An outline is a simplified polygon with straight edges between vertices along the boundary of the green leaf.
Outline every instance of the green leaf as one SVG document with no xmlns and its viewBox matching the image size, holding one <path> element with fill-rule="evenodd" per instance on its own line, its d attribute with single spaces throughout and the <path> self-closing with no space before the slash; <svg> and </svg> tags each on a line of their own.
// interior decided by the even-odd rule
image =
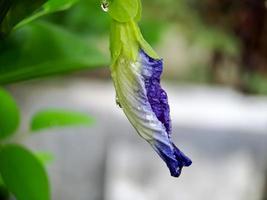
<svg viewBox="0 0 267 200">
<path fill-rule="evenodd" d="M 5 90 L 1 89 L 0 90 L 0 139 L 2 139 L 6 138 L 11 135 L 15 132 L 19 124 L 19 110 L 15 101 L 14 100 Z"/>
<path fill-rule="evenodd" d="M 50 200 L 50 192 L 48 179 L 44 168 L 39 160 L 28 150 L 20 146 L 16 145 L 7 145 L 0 149 L 0 172 L 6 186 L 9 190 L 12 193 L 16 196 L 17 200 Z"/>
<path fill-rule="evenodd" d="M 32 131 L 37 131 L 48 128 L 61 127 L 69 126 L 86 125 L 86 126 L 91 125 L 94 123 L 94 119 L 85 114 L 77 112 L 62 110 L 50 109 L 52 110 L 47 110 L 41 111 L 35 114 L 32 120 L 31 127 Z"/>
<path fill-rule="evenodd" d="M 14 27 L 15 29 L 27 24 L 32 21 L 42 16 L 53 13 L 58 11 L 62 11 L 68 9 L 80 0 L 49 0 L 45 3 L 44 3 L 42 7 L 36 12 L 35 12 L 30 16 L 26 18 L 20 22 Z"/>
<path fill-rule="evenodd" d="M 12 34 L 10 36 L 3 47 L 0 46 L 0 84 L 4 84 L 50 75 L 58 74 L 85 69 L 95 68 L 99 66 L 107 66 L 109 62 L 107 57 L 100 53 L 95 44 L 86 40 L 82 39 L 78 36 L 74 35 L 59 27 L 48 23 L 40 22 L 38 23 L 32 23 L 17 30 Z"/>
<path fill-rule="evenodd" d="M 108 12 L 113 19 L 119 22 L 127 22 L 136 17 L 139 11 L 139 4 L 138 0 L 113 0 L 110 4 L 109 8 L 109 12 Z"/>
</svg>

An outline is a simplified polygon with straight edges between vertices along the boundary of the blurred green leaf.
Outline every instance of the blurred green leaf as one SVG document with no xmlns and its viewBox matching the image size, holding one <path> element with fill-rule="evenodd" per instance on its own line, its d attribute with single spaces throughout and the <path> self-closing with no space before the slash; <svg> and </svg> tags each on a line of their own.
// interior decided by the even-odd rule
<svg viewBox="0 0 267 200">
<path fill-rule="evenodd" d="M 57 110 L 53 109 L 55 110 L 47 110 L 41 111 L 35 114 L 35 115 L 32 119 L 31 127 L 32 131 L 37 131 L 48 128 L 61 127 L 67 126 L 82 125 L 87 125 L 85 126 L 91 125 L 94 123 L 94 119 L 85 114 L 77 112 L 61 110 Z"/>
<path fill-rule="evenodd" d="M 42 7 L 31 15 L 20 22 L 14 27 L 17 28 L 18 28 L 40 17 L 51 13 L 68 9 L 80 0 L 49 0 L 45 3 L 44 3 Z"/>
<path fill-rule="evenodd" d="M 35 152 L 35 156 L 43 163 L 43 165 L 51 164 L 49 163 L 53 162 L 54 158 L 54 155 L 50 152 Z"/>
<path fill-rule="evenodd" d="M 88 42 L 73 34 L 72 34 L 61 28 L 52 24 L 43 22 L 32 23 L 14 32 L 0 49 L 0 84 L 9 83 L 44 76 L 55 74 L 59 74 L 78 70 L 94 68 L 100 66 L 106 66 L 108 63 L 108 58 L 98 51 L 95 44 Z"/>
<path fill-rule="evenodd" d="M 0 32 L 7 33 L 9 33 L 12 28 L 18 23 L 26 17 L 30 15 L 40 7 L 47 0 L 22 0 L 24 1 L 18 0 L 0 0 L 0 14 L 2 19 L 0 25 Z"/>
<path fill-rule="evenodd" d="M 28 150 L 20 146 L 16 145 L 7 145 L 2 147 L 0 151 L 0 172 L 3 178 L 5 184 L 10 191 L 12 193 L 16 196 L 17 200 L 50 200 L 50 192 L 48 180 L 45 170 L 40 161 Z"/>
<path fill-rule="evenodd" d="M 13 134 L 16 130 L 19 124 L 19 110 L 16 103 L 12 97 L 4 90 L 0 88 L 0 139 L 3 139 Z"/>
</svg>

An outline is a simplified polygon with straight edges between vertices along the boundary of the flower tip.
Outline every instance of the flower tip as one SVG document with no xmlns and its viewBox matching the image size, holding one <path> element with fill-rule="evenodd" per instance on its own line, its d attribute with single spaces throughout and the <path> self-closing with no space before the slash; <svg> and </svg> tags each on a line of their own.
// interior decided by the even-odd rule
<svg viewBox="0 0 267 200">
<path fill-rule="evenodd" d="M 187 167 L 191 165 L 192 163 L 192 161 L 188 158 L 186 158 L 186 161 L 177 160 L 177 163 L 179 163 L 178 166 L 168 166 L 170 171 L 171 176 L 176 177 L 178 178 L 181 174 L 183 167 Z"/>
<path fill-rule="evenodd" d="M 179 177 L 182 171 L 182 168 L 190 166 L 192 163 L 191 159 L 188 157 L 181 151 L 171 142 L 167 145 L 162 142 L 159 142 L 159 141 L 155 143 L 152 146 L 159 155 L 164 161 L 169 169 L 171 176 L 175 177 Z"/>
<path fill-rule="evenodd" d="M 189 158 L 173 144 L 174 150 L 174 157 L 175 155 L 176 162 L 169 164 L 167 163 L 168 166 L 171 174 L 171 176 L 175 177 L 179 177 L 182 171 L 183 166 L 184 167 L 187 167 L 191 165 L 192 163 L 191 159 Z"/>
</svg>

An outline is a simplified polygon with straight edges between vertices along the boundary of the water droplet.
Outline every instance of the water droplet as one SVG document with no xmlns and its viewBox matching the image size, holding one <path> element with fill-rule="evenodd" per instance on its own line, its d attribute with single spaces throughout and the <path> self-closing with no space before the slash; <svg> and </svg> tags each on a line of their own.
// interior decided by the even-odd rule
<svg viewBox="0 0 267 200">
<path fill-rule="evenodd" d="M 147 116 L 146 114 L 146 119 L 149 121 L 153 120 L 153 115 L 152 114 L 148 114 Z"/>
<path fill-rule="evenodd" d="M 118 97 L 116 97 L 116 103 L 121 109 L 122 107 L 119 101 Z"/>
<path fill-rule="evenodd" d="M 103 0 L 101 4 L 101 7 L 104 12 L 108 12 L 109 8 L 109 2 L 107 0 Z"/>
<path fill-rule="evenodd" d="M 152 71 L 149 69 L 145 68 L 144 70 L 143 68 L 142 74 L 147 77 L 151 77 L 152 75 Z"/>
</svg>

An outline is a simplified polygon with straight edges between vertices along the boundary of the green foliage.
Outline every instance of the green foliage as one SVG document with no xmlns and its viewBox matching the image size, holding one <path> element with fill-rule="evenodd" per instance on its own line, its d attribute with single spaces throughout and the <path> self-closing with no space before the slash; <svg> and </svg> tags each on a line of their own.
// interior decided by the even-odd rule
<svg viewBox="0 0 267 200">
<path fill-rule="evenodd" d="M 46 22 L 39 22 L 37 23 L 32 23 L 16 31 L 10 35 L 0 56 L 0 84 L 4 84 L 37 77 L 61 73 L 84 69 L 94 68 L 97 66 L 102 66 L 108 63 L 108 59 L 98 51 L 96 47 L 82 39 L 70 33 L 59 27 Z"/>
<path fill-rule="evenodd" d="M 61 11 L 61 23 L 64 27 L 57 25 L 58 20 L 57 15 L 50 17 L 43 17 L 43 21 L 33 21 L 38 18 L 59 11 L 67 10 L 80 0 L 30 0 L 20 1 L 0 0 L 0 84 L 6 84 L 38 77 L 74 71 L 82 69 L 90 69 L 108 64 L 108 58 L 96 48 L 98 40 L 93 41 L 89 38 L 81 37 L 80 33 L 75 32 L 79 26 L 88 32 L 91 32 L 99 37 L 99 32 L 106 33 L 108 21 L 100 11 L 95 12 L 95 2 L 86 0 L 67 14 Z M 4 145 L 0 143 L 0 199 L 7 200 L 10 192 L 14 194 L 17 200 L 50 200 L 50 192 L 48 179 L 43 165 L 53 161 L 53 155 L 46 152 L 39 152 L 34 154 L 23 147 L 16 145 Z M 32 119 L 31 130 L 36 131 L 47 128 L 72 126 L 77 125 L 91 125 L 94 120 L 86 115 L 75 112 L 59 110 L 48 110 L 37 113 Z M 0 88 L 0 139 L 8 139 L 16 130 L 19 124 L 19 111 L 14 99 Z M 104 23 L 93 26 L 88 26 L 88 24 L 93 24 L 96 20 L 101 18 Z M 90 20 L 83 16 L 88 16 L 92 13 Z M 97 12 L 99 17 L 95 18 Z M 98 32 L 96 27 L 100 27 Z"/>
<path fill-rule="evenodd" d="M 17 200 L 50 200 L 50 190 L 47 176 L 44 168 L 41 163 L 31 152 L 24 148 L 20 146 L 16 145 L 7 145 L 0 148 L 0 172 L 7 188 L 16 196 Z"/>
<path fill-rule="evenodd" d="M 33 118 L 32 120 L 31 127 L 32 131 L 37 131 L 49 128 L 59 127 L 79 125 L 87 125 L 85 126 L 91 125 L 94 123 L 94 119 L 85 114 L 84 114 L 77 112 L 54 109 L 51 109 L 53 110 L 46 110 L 38 112 Z"/>
<path fill-rule="evenodd" d="M 38 152 L 34 154 L 25 148 L 18 145 L 10 144 L 2 145 L 0 142 L 0 200 L 8 200 L 9 192 L 15 195 L 17 200 L 50 200 L 50 192 L 48 178 L 43 165 L 50 163 L 54 158 L 52 154 L 47 152 Z M 76 112 L 60 110 L 47 110 L 37 113 L 33 118 L 31 128 L 34 132 L 42 129 L 62 126 L 87 125 L 85 126 L 91 125 L 94 121 L 92 118 L 84 114 Z M 0 127 L 1 139 L 9 137 L 16 129 L 19 124 L 19 113 L 17 105 L 10 95 L 2 89 L 0 89 Z"/>
<path fill-rule="evenodd" d="M 0 88 L 0 132 L 0 139 L 2 139 L 6 138 L 14 133 L 17 128 L 19 124 L 19 110 L 17 106 L 15 101 L 13 99 L 7 92 Z"/>
<path fill-rule="evenodd" d="M 1 0 L 0 3 L 1 8 L 0 9 L 0 31 L 7 33 L 13 28 L 18 28 L 29 23 L 34 20 L 42 16 L 50 14 L 55 12 L 64 10 L 68 9 L 80 0 L 23 0 L 25 1 L 16 0 L 12 1 L 8 0 Z"/>
<path fill-rule="evenodd" d="M 0 20 L 0 32 L 7 34 L 11 31 L 13 27 L 26 17 L 30 15 L 42 5 L 46 0 L 22 0 L 24 1 L 18 0 L 0 0 L 0 6 L 1 4 L 0 11 L 1 15 L 2 13 L 2 20 Z"/>
</svg>

